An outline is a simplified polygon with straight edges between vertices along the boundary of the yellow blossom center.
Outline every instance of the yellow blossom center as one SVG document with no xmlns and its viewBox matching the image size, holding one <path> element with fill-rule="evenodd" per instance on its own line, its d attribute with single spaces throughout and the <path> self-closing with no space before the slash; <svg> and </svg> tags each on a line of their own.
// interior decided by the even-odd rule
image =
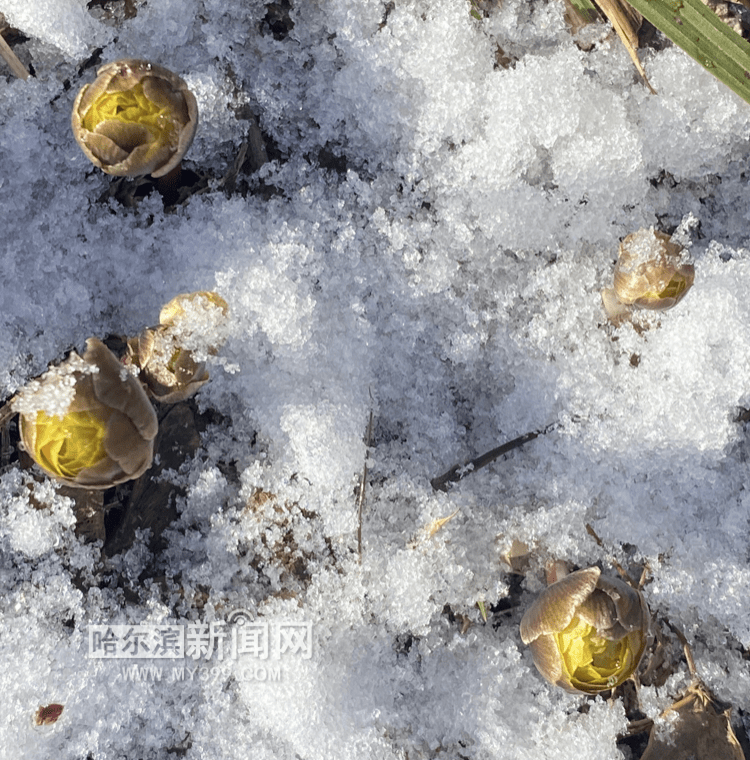
<svg viewBox="0 0 750 760">
<path fill-rule="evenodd" d="M 686 278 L 679 274 L 675 274 L 664 289 L 660 291 L 650 291 L 644 294 L 640 298 L 652 300 L 659 300 L 669 298 L 677 298 L 687 289 L 687 282 Z"/>
<path fill-rule="evenodd" d="M 43 468 L 59 477 L 71 479 L 75 478 L 83 469 L 93 467 L 107 456 L 104 446 L 104 439 L 108 421 L 88 411 L 70 412 L 63 417 L 51 416 L 40 410 L 36 418 L 35 428 L 36 436 L 33 457 Z"/>
<path fill-rule="evenodd" d="M 596 692 L 619 685 L 629 676 L 633 669 L 633 658 L 629 640 L 627 636 L 617 641 L 612 641 L 599 637 L 594 627 L 574 617 L 570 624 L 561 632 L 554 635 L 562 659 L 563 669 L 574 687 L 584 692 Z"/>
<path fill-rule="evenodd" d="M 83 127 L 92 133 L 101 122 L 116 121 L 138 124 L 147 128 L 152 132 L 154 139 L 167 138 L 174 128 L 168 108 L 159 106 L 148 98 L 144 92 L 143 83 L 139 82 L 128 90 L 105 92 L 95 100 L 82 120 Z"/>
</svg>

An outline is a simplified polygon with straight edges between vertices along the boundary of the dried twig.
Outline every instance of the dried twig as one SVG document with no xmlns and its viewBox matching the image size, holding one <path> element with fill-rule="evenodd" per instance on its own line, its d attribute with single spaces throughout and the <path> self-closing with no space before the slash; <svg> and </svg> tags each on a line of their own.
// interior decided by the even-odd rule
<svg viewBox="0 0 750 760">
<path fill-rule="evenodd" d="M 24 80 L 28 79 L 29 73 L 2 36 L 0 33 L 0 55 L 6 62 L 15 76 Z"/>
<path fill-rule="evenodd" d="M 0 408 L 0 469 L 5 467 L 9 464 L 12 450 L 8 428 L 8 424 L 15 413 L 12 408 L 12 398 Z"/>
<path fill-rule="evenodd" d="M 698 679 L 695 663 L 691 648 L 684 633 L 675 625 L 666 618 L 666 623 L 676 636 L 682 645 L 688 667 L 690 674 L 693 679 Z"/>
<path fill-rule="evenodd" d="M 547 433 L 560 423 L 555 422 L 548 425 L 544 428 L 524 435 L 505 443 L 478 457 L 467 462 L 455 465 L 446 472 L 430 481 L 434 490 L 447 492 L 449 483 L 458 482 L 470 473 L 478 470 L 486 466 L 505 454 Z"/>
<path fill-rule="evenodd" d="M 617 561 L 612 554 L 611 550 L 607 548 L 602 540 L 598 535 L 590 524 L 586 523 L 585 526 L 586 530 L 593 538 L 600 548 L 605 549 L 610 555 L 609 559 L 612 565 L 625 582 L 626 582 L 634 589 L 641 590 L 645 581 L 645 574 L 646 568 L 644 567 L 640 580 L 637 583 Z"/>
<path fill-rule="evenodd" d="M 373 411 L 371 408 L 365 441 L 366 447 L 365 459 L 363 469 L 357 500 L 358 521 L 357 538 L 358 554 L 360 562 L 362 555 L 362 524 L 366 485 L 368 472 L 367 457 L 367 452 L 371 446 L 373 425 Z"/>
<path fill-rule="evenodd" d="M 11 397 L 5 404 L 0 407 L 0 427 L 6 425 L 9 420 L 14 416 L 15 412 L 12 407 L 12 403 L 15 397 Z"/>
</svg>

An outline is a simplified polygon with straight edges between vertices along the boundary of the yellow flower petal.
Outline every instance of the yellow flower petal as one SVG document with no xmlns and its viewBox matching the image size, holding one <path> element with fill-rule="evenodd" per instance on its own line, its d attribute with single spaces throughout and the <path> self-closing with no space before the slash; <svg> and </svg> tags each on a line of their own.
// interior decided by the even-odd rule
<svg viewBox="0 0 750 760">
<path fill-rule="evenodd" d="M 168 142 L 175 128 L 167 108 L 161 108 L 147 98 L 144 93 L 143 83 L 139 83 L 127 91 L 106 92 L 97 99 L 82 120 L 85 129 L 94 132 L 101 123 L 110 121 L 134 124 L 144 127 L 148 127 L 152 140 L 158 139 Z"/>
<path fill-rule="evenodd" d="M 617 641 L 610 641 L 598 636 L 595 628 L 575 617 L 566 629 L 555 636 L 562 659 L 564 673 L 575 687 L 584 691 L 592 689 L 599 690 L 617 685 L 626 679 L 631 673 L 632 654 L 629 650 L 630 646 L 629 638 L 625 637 Z"/>
<path fill-rule="evenodd" d="M 95 466 L 107 456 L 104 446 L 107 420 L 91 412 L 70 412 L 62 418 L 48 415 L 44 411 L 39 411 L 34 424 L 36 429 L 35 446 L 32 455 L 39 464 L 54 475 L 65 478 L 75 478 L 83 469 Z"/>
</svg>

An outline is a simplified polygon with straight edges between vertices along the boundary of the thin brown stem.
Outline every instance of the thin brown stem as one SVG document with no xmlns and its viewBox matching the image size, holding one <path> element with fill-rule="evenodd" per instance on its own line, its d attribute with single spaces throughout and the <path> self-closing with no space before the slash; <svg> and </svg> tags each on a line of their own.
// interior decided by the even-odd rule
<svg viewBox="0 0 750 760">
<path fill-rule="evenodd" d="M 15 397 L 11 397 L 5 404 L 0 407 L 0 427 L 4 426 L 13 416 L 16 412 L 12 409 L 12 403 Z"/>
<path fill-rule="evenodd" d="M 165 175 L 154 179 L 155 184 L 158 191 L 164 199 L 164 202 L 167 206 L 176 204 L 179 194 L 179 185 L 182 172 L 181 163 L 179 163 L 174 168 Z"/>
<path fill-rule="evenodd" d="M 604 549 L 610 553 L 610 561 L 624 581 L 633 588 L 640 590 L 642 587 L 641 582 L 636 583 L 632 577 L 627 572 L 612 555 L 611 551 L 604 543 L 590 524 L 586 523 L 585 526 L 586 530 L 593 538 L 600 548 Z M 643 573 L 641 578 L 643 581 Z"/>
<path fill-rule="evenodd" d="M 675 625 L 671 621 L 667 620 L 667 624 L 676 636 L 682 645 L 688 667 L 691 677 L 695 679 L 698 678 L 694 659 L 691 648 L 684 633 Z"/>
<path fill-rule="evenodd" d="M 0 55 L 6 62 L 14 75 L 23 80 L 28 79 L 29 73 L 0 33 Z"/>
</svg>

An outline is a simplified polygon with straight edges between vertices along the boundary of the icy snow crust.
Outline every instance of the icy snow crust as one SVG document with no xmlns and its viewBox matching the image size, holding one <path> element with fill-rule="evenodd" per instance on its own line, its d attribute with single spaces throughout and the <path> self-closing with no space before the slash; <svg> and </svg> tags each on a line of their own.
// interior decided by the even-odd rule
<svg viewBox="0 0 750 760">
<path fill-rule="evenodd" d="M 204 434 L 199 454 L 172 478 L 186 489 L 163 551 L 152 555 L 147 534 L 110 562 L 76 537 L 70 500 L 13 466 L 0 477 L 0 659 L 3 663 L 0 756 L 30 758 L 185 758 L 623 758 L 614 740 L 627 724 L 622 704 L 594 700 L 584 715 L 580 699 L 550 687 L 538 676 L 518 634 L 519 607 L 481 623 L 476 601 L 492 605 L 508 596 L 510 579 L 500 557 L 514 538 L 534 546 L 536 559 L 522 586 L 524 604 L 541 588 L 541 567 L 549 557 L 610 567 L 611 555 L 585 532 L 588 521 L 617 558 L 648 562 L 654 579 L 645 591 L 649 605 L 685 630 L 707 684 L 736 708 L 750 708 L 750 677 L 739 646 L 750 647 L 748 441 L 737 408 L 750 406 L 750 190 L 745 179 L 749 108 L 675 48 L 642 52 L 655 97 L 638 80 L 626 53 L 602 24 L 590 53 L 574 45 L 558 2 L 507 0 L 479 22 L 461 0 L 364 0 L 294 1 L 291 33 L 277 40 L 270 32 L 263 0 L 165 0 L 144 4 L 115 30 L 81 0 L 0 0 L 0 12 L 30 38 L 15 51 L 37 74 L 27 81 L 0 79 L 0 206 L 3 210 L 0 371 L 5 398 L 91 335 L 136 334 L 178 292 L 216 289 L 231 306 L 229 337 L 198 400 L 227 419 Z M 217 184 L 168 214 L 156 193 L 130 209 L 105 199 L 111 179 L 89 165 L 70 134 L 69 111 L 76 92 L 95 72 L 79 68 L 101 46 L 101 62 L 132 56 L 154 60 L 183 76 L 198 96 L 202 126 L 185 165 L 224 177 L 249 129 L 243 109 L 255 113 L 275 152 L 256 177 L 275 192 L 226 195 Z M 243 680 L 238 673 L 185 682 L 124 682 L 119 662 L 87 658 L 87 625 L 217 620 L 242 607 L 267 620 L 312 621 L 312 659 L 282 661 L 281 681 Z M 675 310 L 658 316 L 645 333 L 606 325 L 599 291 L 610 284 L 619 239 L 642 226 L 673 228 L 690 212 L 701 222 L 694 239 L 695 287 Z M 551 432 L 440 494 L 429 479 L 501 443 L 556 422 Z M 374 425 L 358 561 L 356 489 L 366 457 L 364 436 L 372 409 Z M 61 721 L 43 731 L 31 727 L 38 705 L 65 704 Z M 642 690 L 654 718 L 669 702 L 664 693 Z M 338 157 L 339 172 L 319 166 L 322 149 Z M 431 536 L 429 524 L 458 510 L 455 518 Z"/>
</svg>

